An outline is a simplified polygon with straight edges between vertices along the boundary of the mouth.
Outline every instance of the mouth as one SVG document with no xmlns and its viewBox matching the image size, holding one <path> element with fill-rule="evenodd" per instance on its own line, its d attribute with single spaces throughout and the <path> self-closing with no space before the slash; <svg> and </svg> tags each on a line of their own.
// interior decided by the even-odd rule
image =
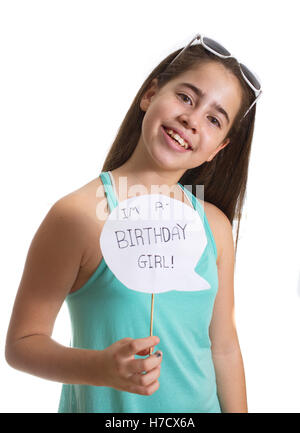
<svg viewBox="0 0 300 433">
<path fill-rule="evenodd" d="M 193 150 L 191 145 L 188 143 L 177 133 L 172 128 L 162 125 L 162 129 L 164 133 L 166 140 L 167 138 L 168 143 L 176 146 L 176 149 L 180 148 L 179 149 L 185 152 L 185 151 L 189 151 Z"/>
</svg>

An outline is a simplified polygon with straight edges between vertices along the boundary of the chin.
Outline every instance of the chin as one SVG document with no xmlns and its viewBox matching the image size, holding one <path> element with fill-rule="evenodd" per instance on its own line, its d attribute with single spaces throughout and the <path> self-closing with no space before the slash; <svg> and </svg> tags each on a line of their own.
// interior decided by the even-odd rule
<svg viewBox="0 0 300 433">
<path fill-rule="evenodd" d="M 176 162 L 176 159 L 170 153 L 161 151 L 160 149 L 156 148 L 157 149 L 152 149 L 151 153 L 151 157 L 155 164 L 156 165 L 161 169 L 167 171 L 178 171 L 187 170 L 187 168 L 180 166 L 178 166 L 178 159 Z"/>
</svg>

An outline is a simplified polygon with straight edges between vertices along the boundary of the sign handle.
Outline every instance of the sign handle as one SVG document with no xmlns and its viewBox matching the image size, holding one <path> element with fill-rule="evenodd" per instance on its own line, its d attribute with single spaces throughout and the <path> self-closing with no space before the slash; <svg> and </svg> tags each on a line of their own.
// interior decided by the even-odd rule
<svg viewBox="0 0 300 433">
<path fill-rule="evenodd" d="M 151 316 L 150 329 L 150 336 L 153 336 L 153 313 L 154 299 L 154 295 L 152 292 L 151 312 Z M 153 347 L 151 347 L 150 350 L 150 355 L 152 355 L 153 349 Z"/>
</svg>

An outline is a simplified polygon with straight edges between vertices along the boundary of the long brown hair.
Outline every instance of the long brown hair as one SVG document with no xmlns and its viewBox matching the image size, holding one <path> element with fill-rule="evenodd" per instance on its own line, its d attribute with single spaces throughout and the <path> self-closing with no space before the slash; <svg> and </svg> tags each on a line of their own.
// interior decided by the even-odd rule
<svg viewBox="0 0 300 433">
<path fill-rule="evenodd" d="M 144 82 L 133 101 L 119 129 L 116 137 L 103 164 L 102 171 L 114 170 L 124 164 L 131 156 L 140 138 L 142 124 L 145 113 L 140 107 L 140 102 L 143 95 L 150 86 L 155 77 L 158 81 L 157 86 L 159 91 L 167 83 L 181 74 L 206 62 L 220 62 L 238 78 L 242 89 L 242 98 L 241 105 L 230 130 L 225 138 L 230 138 L 230 143 L 218 152 L 211 162 L 205 162 L 199 166 L 185 171 L 179 182 L 183 185 L 192 185 L 192 191 L 195 195 L 196 185 L 204 185 L 205 200 L 217 206 L 228 218 L 232 226 L 234 220 L 238 220 L 235 243 L 235 257 L 236 255 L 240 223 L 246 190 L 249 160 L 255 120 L 256 104 L 243 120 L 242 117 L 254 99 L 254 94 L 241 75 L 240 69 L 236 60 L 232 58 L 222 59 L 204 49 L 201 44 L 190 46 L 172 65 L 168 65 L 182 49 L 177 50 L 165 58 L 150 74 Z"/>
</svg>

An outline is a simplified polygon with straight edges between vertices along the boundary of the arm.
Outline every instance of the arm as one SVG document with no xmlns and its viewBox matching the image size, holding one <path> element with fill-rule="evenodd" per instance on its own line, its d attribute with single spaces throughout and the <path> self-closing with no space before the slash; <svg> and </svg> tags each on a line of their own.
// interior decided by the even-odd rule
<svg viewBox="0 0 300 433">
<path fill-rule="evenodd" d="M 75 197 L 66 196 L 54 204 L 38 229 L 30 245 L 17 295 L 15 301 L 6 338 L 5 358 L 9 365 L 19 370 L 47 379 L 66 383 L 87 384 L 96 379 L 101 383 L 101 378 L 91 377 L 96 364 L 101 361 L 101 351 L 88 350 L 66 347 L 54 341 L 51 337 L 56 317 L 64 300 L 74 283 L 81 265 L 85 259 L 85 250 L 87 231 L 86 224 L 80 204 Z"/>
<path fill-rule="evenodd" d="M 218 208 L 214 207 L 214 224 L 217 242 L 219 247 L 217 264 L 218 268 L 218 272 L 219 286 L 214 306 L 213 314 L 210 326 L 210 335 L 212 346 L 212 353 L 216 376 L 218 395 L 222 412 L 248 412 L 247 403 L 245 377 L 242 357 L 237 334 L 234 315 L 234 245 L 232 233 L 232 227 L 227 217 Z"/>
</svg>

